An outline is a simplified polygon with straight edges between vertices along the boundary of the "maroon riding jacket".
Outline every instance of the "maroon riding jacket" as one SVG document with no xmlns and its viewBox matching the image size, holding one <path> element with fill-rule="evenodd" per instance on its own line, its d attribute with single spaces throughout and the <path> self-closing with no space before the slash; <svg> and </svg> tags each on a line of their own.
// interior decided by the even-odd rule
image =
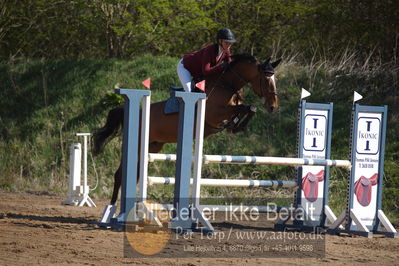
<svg viewBox="0 0 399 266">
<path fill-rule="evenodd" d="M 222 61 L 227 62 L 231 61 L 231 57 L 230 51 L 224 52 L 218 61 L 217 58 L 219 49 L 218 44 L 211 44 L 200 49 L 187 54 L 183 58 L 183 64 L 185 68 L 189 71 L 194 78 L 204 77 L 221 72 L 223 69 Z"/>
</svg>

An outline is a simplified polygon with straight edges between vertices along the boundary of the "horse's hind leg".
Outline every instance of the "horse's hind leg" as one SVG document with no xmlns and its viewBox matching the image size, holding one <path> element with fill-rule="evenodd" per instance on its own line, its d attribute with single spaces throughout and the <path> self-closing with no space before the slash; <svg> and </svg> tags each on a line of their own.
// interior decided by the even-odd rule
<svg viewBox="0 0 399 266">
<path fill-rule="evenodd" d="M 110 204 L 114 206 L 116 202 L 118 197 L 119 190 L 121 186 L 122 180 L 122 160 L 117 170 L 114 175 L 114 185 L 113 192 Z M 139 169 L 137 166 L 137 184 L 139 181 Z M 139 160 L 137 163 L 138 167 L 139 165 Z"/>
<path fill-rule="evenodd" d="M 114 175 L 114 185 L 113 192 L 110 204 L 113 205 L 115 205 L 116 202 L 118 197 L 118 193 L 121 186 L 122 176 L 122 160 L 117 170 Z"/>
<path fill-rule="evenodd" d="M 114 175 L 114 185 L 113 192 L 110 204 L 114 206 L 116 202 L 118 197 L 119 190 L 121 186 L 122 178 L 122 160 L 117 170 Z M 153 142 L 149 144 L 149 152 L 154 153 L 158 153 L 162 148 L 164 144 L 165 143 Z M 138 176 L 137 181 L 138 183 L 139 179 L 139 175 L 136 176 Z M 139 168 L 138 170 L 138 175 L 139 173 Z M 138 164 L 139 166 L 139 161 Z"/>
</svg>

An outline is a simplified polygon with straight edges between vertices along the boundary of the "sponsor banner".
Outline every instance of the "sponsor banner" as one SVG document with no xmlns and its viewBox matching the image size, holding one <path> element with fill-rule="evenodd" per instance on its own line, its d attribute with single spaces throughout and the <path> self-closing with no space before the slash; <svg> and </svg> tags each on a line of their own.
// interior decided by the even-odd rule
<svg viewBox="0 0 399 266">
<path fill-rule="evenodd" d="M 321 166 L 302 166 L 301 206 L 313 214 L 304 218 L 304 225 L 311 226 L 319 226 L 322 218 L 324 203 L 324 191 L 325 167 Z M 306 109 L 304 114 L 303 143 L 303 147 L 300 147 L 303 158 L 312 159 L 326 159 L 327 151 L 328 120 L 329 110 L 324 110 Z"/>
<path fill-rule="evenodd" d="M 352 206 L 361 222 L 371 231 L 375 222 L 377 203 L 377 195 L 379 183 L 379 178 L 383 178 L 379 174 L 379 165 L 382 124 L 382 113 L 358 112 L 355 118 L 357 121 L 357 129 L 354 133 L 355 142 L 354 153 L 355 158 L 354 159 L 352 169 L 352 184 L 351 184 L 353 193 L 352 198 L 353 205 Z M 357 230 L 356 226 L 353 221 L 351 225 L 351 230 Z"/>
</svg>

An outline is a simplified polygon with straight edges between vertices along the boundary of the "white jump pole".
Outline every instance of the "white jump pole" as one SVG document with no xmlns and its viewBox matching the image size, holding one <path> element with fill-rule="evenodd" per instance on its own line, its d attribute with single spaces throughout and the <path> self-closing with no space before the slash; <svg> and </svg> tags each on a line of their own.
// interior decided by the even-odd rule
<svg viewBox="0 0 399 266">
<path fill-rule="evenodd" d="M 293 188 L 297 187 L 297 183 L 294 181 L 288 181 L 266 180 L 252 180 L 248 179 L 244 180 L 238 179 L 211 179 L 205 178 L 200 180 L 200 186 L 223 187 L 276 187 Z M 175 177 L 148 177 L 148 185 L 160 184 L 167 185 L 175 185 Z M 195 184 L 195 177 L 189 181 L 191 185 Z M 193 199 L 196 200 L 196 198 Z"/>
<path fill-rule="evenodd" d="M 148 157 L 149 162 L 162 161 L 176 161 L 176 154 L 168 154 L 154 153 L 150 153 L 149 152 Z"/>
<path fill-rule="evenodd" d="M 248 156 L 242 156 L 220 155 L 203 155 L 203 162 L 206 164 L 212 163 L 229 164 L 246 164 L 269 165 L 281 165 L 298 166 L 307 165 L 330 166 L 340 167 L 344 168 L 351 169 L 351 163 L 349 160 L 309 159 L 301 158 L 279 157 Z M 176 161 L 176 154 L 157 154 L 149 153 L 149 162 L 160 161 Z"/>
<path fill-rule="evenodd" d="M 218 155 L 204 155 L 204 161 L 207 165 L 207 163 L 233 164 L 250 164 L 285 165 L 296 166 L 309 165 L 330 166 L 341 167 L 349 169 L 351 168 L 351 162 L 348 160 L 340 160 L 318 159 L 292 158 L 286 157 L 274 157 L 252 156 L 240 156 Z"/>
</svg>

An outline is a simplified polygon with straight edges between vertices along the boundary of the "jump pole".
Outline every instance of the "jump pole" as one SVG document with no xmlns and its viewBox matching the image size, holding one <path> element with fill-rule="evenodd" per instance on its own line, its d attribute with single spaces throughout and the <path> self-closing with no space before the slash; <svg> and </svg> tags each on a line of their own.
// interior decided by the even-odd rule
<svg viewBox="0 0 399 266">
<path fill-rule="evenodd" d="M 221 164 L 245 164 L 268 165 L 276 165 L 299 166 L 305 165 L 314 166 L 333 166 L 351 169 L 351 164 L 349 160 L 342 160 L 320 159 L 302 158 L 280 157 L 254 156 L 247 156 L 225 155 L 204 155 L 199 158 L 202 158 L 204 164 L 216 163 Z M 150 162 L 159 161 L 176 161 L 176 154 L 163 154 L 149 153 L 148 157 Z"/>
<path fill-rule="evenodd" d="M 276 187 L 293 188 L 297 187 L 297 183 L 294 181 L 267 180 L 255 180 L 247 179 L 243 180 L 239 179 L 211 179 L 207 178 L 205 179 L 201 179 L 201 186 L 220 187 Z M 149 176 L 148 179 L 148 185 L 160 184 L 165 185 L 175 185 L 175 177 L 159 177 Z M 193 185 L 195 179 L 192 178 L 190 181 L 190 185 Z"/>
</svg>

